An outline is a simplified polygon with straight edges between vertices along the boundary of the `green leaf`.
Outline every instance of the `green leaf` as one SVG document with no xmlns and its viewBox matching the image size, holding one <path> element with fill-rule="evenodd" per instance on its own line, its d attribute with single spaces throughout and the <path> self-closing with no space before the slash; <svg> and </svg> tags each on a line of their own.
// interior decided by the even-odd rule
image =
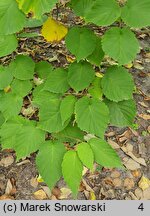
<svg viewBox="0 0 150 216">
<path fill-rule="evenodd" d="M 0 57 L 1 57 L 11 54 L 17 47 L 18 46 L 18 42 L 15 35 L 6 35 L 4 36 L 0 35 Z"/>
<path fill-rule="evenodd" d="M 74 125 L 73 126 L 71 122 L 66 128 L 58 133 L 54 133 L 51 135 L 62 142 L 67 142 L 72 144 L 73 145 L 84 140 L 84 132 L 78 128 L 76 124 Z"/>
<path fill-rule="evenodd" d="M 101 82 L 102 78 L 98 77 L 95 77 L 95 78 L 91 86 L 88 90 L 88 93 L 94 98 L 102 100 L 103 92 L 102 91 Z"/>
<path fill-rule="evenodd" d="M 82 90 L 88 87 L 92 81 L 93 81 L 95 72 L 92 66 L 92 65 L 87 62 L 78 62 L 80 63 L 73 62 L 69 67 L 68 77 L 68 81 L 71 87 L 77 92 Z"/>
<path fill-rule="evenodd" d="M 33 28 L 42 26 L 45 21 L 47 20 L 48 16 L 47 15 L 43 15 L 41 18 L 41 19 L 28 18 L 26 23 L 25 26 L 27 28 Z"/>
<path fill-rule="evenodd" d="M 103 78 L 102 77 L 102 82 L 101 82 L 104 95 L 109 99 L 114 101 L 116 102 L 124 100 L 132 99 L 133 95 L 132 97 L 134 87 L 134 83 L 132 77 L 125 68 L 116 66 L 111 66 L 113 67 L 108 68 Z"/>
<path fill-rule="evenodd" d="M 1 111 L 0 114 L 0 128 L 2 126 L 5 121 L 5 119 Z"/>
<path fill-rule="evenodd" d="M 9 85 L 11 82 L 13 78 L 12 74 L 8 67 L 6 67 L 0 66 L 0 90 L 2 90 L 6 87 L 9 86 Z"/>
<path fill-rule="evenodd" d="M 71 189 L 75 197 L 77 195 L 78 191 L 78 190 L 82 176 L 83 165 L 82 164 L 76 152 L 72 150 L 69 151 L 65 153 L 64 158 L 62 164 L 62 171 L 64 179 L 67 184 Z"/>
<path fill-rule="evenodd" d="M 11 85 L 11 89 L 14 94 L 15 92 L 15 94 L 20 96 L 23 97 L 29 94 L 32 88 L 32 85 L 30 81 L 28 80 L 22 80 L 14 79 Z"/>
<path fill-rule="evenodd" d="M 53 68 L 51 64 L 50 64 L 46 61 L 41 61 L 37 63 L 36 62 L 35 69 L 36 74 L 37 72 L 38 77 L 42 79 L 46 79 L 53 70 Z"/>
<path fill-rule="evenodd" d="M 71 1 L 72 7 L 73 9 L 78 16 L 82 16 L 85 18 L 86 22 L 91 22 L 97 25 L 101 26 L 105 26 L 110 25 L 116 21 L 119 17 L 121 13 L 120 8 L 116 1 L 114 0 L 94 0 L 96 1 L 90 0 L 73 0 Z"/>
<path fill-rule="evenodd" d="M 26 121 L 24 118 L 23 118 L 19 116 L 16 116 L 14 117 L 3 124 L 0 130 L 0 134 L 2 147 L 4 149 L 14 149 L 15 147 L 16 142 L 15 137 L 16 139 L 16 133 L 20 131 L 24 123 L 25 125 Z"/>
<path fill-rule="evenodd" d="M 54 132 L 58 132 L 62 130 L 66 127 L 69 122 L 69 120 L 65 122 L 65 124 L 62 123 L 60 111 L 60 105 L 61 101 L 59 100 L 50 100 L 49 102 L 45 103 L 44 104 L 40 106 L 39 117 L 39 128 L 40 128 L 51 133 Z"/>
<path fill-rule="evenodd" d="M 76 56 L 78 62 L 79 61 L 82 59 L 84 59 L 91 54 L 94 50 L 96 46 L 96 36 L 93 31 L 84 27 L 77 27 L 75 26 L 70 29 L 67 35 L 65 40 L 67 48 L 70 52 Z"/>
<path fill-rule="evenodd" d="M 92 54 L 87 57 L 87 59 L 90 63 L 95 65 L 99 67 L 102 60 L 104 56 L 104 52 L 103 52 L 101 43 L 101 39 L 97 37 L 96 47 L 95 48 Z"/>
<path fill-rule="evenodd" d="M 136 113 L 136 109 L 135 102 L 132 100 L 121 101 L 119 102 L 118 103 L 107 100 L 105 102 L 108 107 L 110 111 L 110 123 L 115 126 L 121 127 L 132 126 Z"/>
<path fill-rule="evenodd" d="M 57 2 L 57 0 L 31 0 L 33 1 L 29 0 L 17 0 L 19 7 L 23 12 L 27 14 L 31 12 L 32 14 L 33 12 L 33 17 L 39 19 L 40 19 L 43 14 L 46 13 L 50 12 L 51 10 Z"/>
<path fill-rule="evenodd" d="M 131 27 L 139 28 L 143 27 L 148 26 L 150 25 L 150 1 L 148 0 L 136 1 L 138 0 L 128 0 L 125 6 L 122 8 L 122 12 L 121 17 L 126 24 Z"/>
<path fill-rule="evenodd" d="M 75 105 L 76 99 L 73 95 L 70 95 L 66 97 L 62 100 L 60 107 L 60 112 L 63 125 L 69 118 L 70 120 L 70 118 L 74 112 Z"/>
<path fill-rule="evenodd" d="M 36 122 L 31 121 L 23 119 L 16 118 L 16 119 L 8 121 L 4 124 L 3 125 L 1 131 L 0 130 L 2 144 L 3 148 L 11 148 L 15 149 L 17 157 L 17 161 L 18 160 L 24 157 L 28 156 L 32 153 L 38 150 L 40 145 L 44 142 L 45 138 L 45 134 L 44 131 L 41 130 L 36 127 Z"/>
<path fill-rule="evenodd" d="M 48 101 L 49 103 L 49 101 L 59 99 L 61 95 L 60 94 L 56 94 L 45 90 L 43 90 L 43 85 L 39 85 L 41 86 L 38 86 L 34 89 L 33 94 L 33 99 L 32 103 L 36 106 L 40 107 L 44 105 L 45 103 L 46 105 Z"/>
<path fill-rule="evenodd" d="M 95 138 L 91 138 L 93 139 L 90 139 L 89 143 L 93 151 L 95 159 L 95 163 L 96 162 L 101 165 L 105 167 L 111 168 L 118 167 L 122 167 L 121 161 L 114 149 L 105 141 L 101 139 Z"/>
<path fill-rule="evenodd" d="M 92 170 L 93 169 L 94 157 L 92 150 L 89 144 L 88 144 L 84 142 L 82 143 L 81 143 L 77 145 L 77 150 L 76 148 L 79 157 L 83 164 L 88 168 Z"/>
<path fill-rule="evenodd" d="M 20 55 L 18 55 L 15 60 L 11 62 L 10 66 L 10 70 L 11 69 L 14 76 L 16 78 L 20 80 L 26 80 L 33 79 L 35 64 L 33 60 L 28 56 Z"/>
<path fill-rule="evenodd" d="M 76 116 L 76 121 L 80 129 L 90 133 L 98 136 L 103 137 L 108 123 L 109 121 L 109 112 L 107 106 L 102 102 L 101 102 L 97 99 L 92 99 L 87 97 L 83 97 L 76 102 L 75 110 Z"/>
<path fill-rule="evenodd" d="M 22 104 L 23 106 L 23 100 L 21 96 L 20 98 L 20 96 L 13 93 L 8 93 L 6 94 L 5 94 L 1 97 L 0 110 L 3 114 L 6 119 L 9 119 L 11 117 L 19 114 L 21 110 Z"/>
<path fill-rule="evenodd" d="M 0 34 L 7 35 L 15 33 L 23 29 L 24 25 L 25 25 L 26 19 L 25 15 L 19 10 L 16 0 L 0 0 L 0 27 L 1 31 Z"/>
<path fill-rule="evenodd" d="M 62 175 L 61 165 L 63 160 L 63 157 L 66 151 L 64 146 L 61 142 L 55 141 L 47 141 L 41 145 L 36 159 L 36 163 L 39 172 L 42 177 L 47 185 L 48 185 L 51 190 L 53 187 L 60 178 Z"/>
<path fill-rule="evenodd" d="M 139 51 L 139 43 L 135 35 L 130 29 L 126 28 L 121 28 L 123 29 L 116 27 L 112 27 L 111 29 L 107 30 L 102 39 L 102 47 L 105 53 L 115 60 L 121 65 L 127 64 L 133 60 L 134 60 L 136 56 Z"/>
<path fill-rule="evenodd" d="M 47 79 L 45 84 L 44 89 L 45 90 L 55 93 L 65 93 L 69 88 L 68 82 L 67 79 L 67 75 L 68 75 L 66 70 L 62 68 L 58 68 L 60 69 L 56 69 L 51 73 L 50 73 Z"/>
</svg>

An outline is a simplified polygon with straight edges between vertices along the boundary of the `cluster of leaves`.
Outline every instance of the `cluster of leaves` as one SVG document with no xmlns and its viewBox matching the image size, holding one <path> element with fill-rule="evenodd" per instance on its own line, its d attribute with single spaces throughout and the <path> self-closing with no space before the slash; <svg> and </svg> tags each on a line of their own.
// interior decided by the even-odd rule
<svg viewBox="0 0 150 216">
<path fill-rule="evenodd" d="M 139 51 L 139 44 L 134 34 L 128 26 L 133 27 L 139 27 L 146 26 L 150 23 L 149 14 L 150 0 L 137 1 L 135 0 L 128 0 L 126 4 L 122 7 L 114 0 L 71 0 L 70 6 L 77 15 L 83 17 L 86 23 L 93 23 L 99 26 L 105 26 L 113 24 L 116 20 L 124 27 L 110 27 L 101 38 L 87 27 L 80 27 L 76 26 L 69 29 L 68 34 L 66 29 L 61 25 L 59 25 L 64 34 L 67 34 L 65 41 L 67 49 L 76 57 L 76 61 L 72 63 L 66 68 L 54 68 L 47 62 L 43 61 L 36 63 L 28 56 L 18 55 L 8 66 L 0 66 L 0 136 L 3 149 L 10 148 L 16 150 L 17 160 L 28 156 L 33 152 L 38 151 L 36 162 L 39 171 L 45 182 L 52 188 L 62 175 L 68 185 L 76 196 L 82 176 L 83 167 L 85 166 L 92 170 L 94 162 L 106 167 L 122 167 L 120 159 L 112 148 L 104 139 L 104 133 L 109 123 L 116 126 L 123 127 L 132 125 L 136 112 L 135 104 L 133 98 L 134 83 L 132 77 L 123 66 L 133 60 Z M 25 14 L 32 13 L 37 23 L 41 22 L 42 15 L 50 10 L 56 4 L 57 0 L 41 0 L 37 1 L 19 0 L 0 0 L 0 25 L 1 29 L 0 44 L 0 55 L 1 57 L 11 53 L 17 46 L 17 40 L 15 34 L 28 25 L 32 25 L 33 20 L 28 21 Z M 95 66 L 100 67 L 105 54 L 110 56 L 117 62 L 117 66 L 111 66 L 106 69 L 104 75 L 96 74 L 94 68 Z M 56 25 L 50 17 L 47 22 Z M 90 133 L 95 138 L 86 139 Z M 43 25 L 43 31 L 46 32 L 47 26 L 46 22 L 46 29 Z M 45 35 L 50 42 L 49 34 Z M 23 107 L 27 112 L 22 112 Z M 29 102 L 24 106 L 26 100 Z M 32 118 L 28 117 L 30 112 Z"/>
</svg>

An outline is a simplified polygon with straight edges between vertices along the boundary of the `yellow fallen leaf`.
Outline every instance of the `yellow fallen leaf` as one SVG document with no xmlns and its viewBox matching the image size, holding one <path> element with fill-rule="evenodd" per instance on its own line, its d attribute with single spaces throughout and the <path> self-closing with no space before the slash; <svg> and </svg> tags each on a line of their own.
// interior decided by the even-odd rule
<svg viewBox="0 0 150 216">
<path fill-rule="evenodd" d="M 43 25 L 41 33 L 44 38 L 49 42 L 58 42 L 62 40 L 66 35 L 68 31 L 68 30 L 64 25 L 50 17 L 49 17 L 45 23 Z"/>
<path fill-rule="evenodd" d="M 67 55 L 66 58 L 69 63 L 73 63 L 75 61 L 75 57 L 74 57 Z"/>
<path fill-rule="evenodd" d="M 92 200 L 96 200 L 96 198 L 95 193 L 91 191 L 90 194 L 89 199 Z"/>
<path fill-rule="evenodd" d="M 101 78 L 105 75 L 104 74 L 100 72 L 96 72 L 96 76 L 100 78 Z"/>
<path fill-rule="evenodd" d="M 144 176 L 142 176 L 142 177 L 138 183 L 138 185 L 143 191 L 150 187 L 150 180 Z"/>
<path fill-rule="evenodd" d="M 10 88 L 12 87 L 8 86 L 4 88 L 4 92 L 7 93 L 12 89 Z"/>
<path fill-rule="evenodd" d="M 44 182 L 44 181 L 41 175 L 39 173 L 39 177 L 38 175 L 37 180 L 39 183 Z"/>
<path fill-rule="evenodd" d="M 35 199 L 39 200 L 43 200 L 47 198 L 47 196 L 45 192 L 41 189 L 39 190 L 34 193 L 34 195 Z"/>
<path fill-rule="evenodd" d="M 128 63 L 130 64 L 126 64 L 125 67 L 129 69 L 133 67 L 133 63 Z"/>
</svg>

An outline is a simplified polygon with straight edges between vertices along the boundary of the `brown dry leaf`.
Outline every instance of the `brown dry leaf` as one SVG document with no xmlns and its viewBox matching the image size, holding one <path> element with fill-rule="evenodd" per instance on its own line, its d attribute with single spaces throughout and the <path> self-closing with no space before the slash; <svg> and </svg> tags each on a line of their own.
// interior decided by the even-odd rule
<svg viewBox="0 0 150 216">
<path fill-rule="evenodd" d="M 138 186 L 144 191 L 146 189 L 150 187 L 150 180 L 144 176 L 142 176 L 142 177 L 138 183 Z"/>
<path fill-rule="evenodd" d="M 38 184 L 37 178 L 32 178 L 30 181 L 30 185 L 35 188 L 39 185 Z"/>
<path fill-rule="evenodd" d="M 68 30 L 64 25 L 50 17 L 49 17 L 43 25 L 41 33 L 44 38 L 49 42 L 53 42 L 52 43 L 61 41 L 66 35 L 68 31 Z"/>
<path fill-rule="evenodd" d="M 0 164 L 0 166 L 8 167 L 9 166 L 14 162 L 14 157 L 10 155 L 11 156 L 6 157 L 1 159 Z"/>
<path fill-rule="evenodd" d="M 89 191 L 84 190 L 84 194 L 87 200 L 89 199 L 90 193 Z"/>
<path fill-rule="evenodd" d="M 130 170 L 136 170 L 141 168 L 139 163 L 138 163 L 132 159 L 127 157 L 126 157 L 124 158 L 123 159 L 123 163 L 126 168 Z"/>
<path fill-rule="evenodd" d="M 139 117 L 145 120 L 150 120 L 150 115 L 146 114 L 138 114 Z"/>
<path fill-rule="evenodd" d="M 60 195 L 59 199 L 67 199 L 72 192 L 69 188 L 61 188 L 60 191 L 61 191 L 61 195 Z"/>
<path fill-rule="evenodd" d="M 112 178 L 116 178 L 120 177 L 120 172 L 115 170 L 115 171 L 112 172 L 111 175 Z"/>
<path fill-rule="evenodd" d="M 144 68 L 140 63 L 136 62 L 134 64 L 134 68 L 141 70 L 145 69 Z"/>
<path fill-rule="evenodd" d="M 111 146 L 113 149 L 119 149 L 120 147 L 118 144 L 110 139 L 107 139 L 107 141 Z"/>
<path fill-rule="evenodd" d="M 41 186 L 41 187 L 44 191 L 48 197 L 49 198 L 51 198 L 51 194 L 52 196 L 50 188 L 46 186 Z"/>
<path fill-rule="evenodd" d="M 135 186 L 134 181 L 132 178 L 126 178 L 124 181 L 124 187 L 128 190 L 130 190 Z"/>
<path fill-rule="evenodd" d="M 10 179 L 7 181 L 6 189 L 5 190 L 5 194 L 10 195 L 12 190 L 13 190 L 13 186 Z"/>
<path fill-rule="evenodd" d="M 143 102 L 139 102 L 137 103 L 146 108 L 148 108 L 148 106 Z"/>
<path fill-rule="evenodd" d="M 0 196 L 0 200 L 14 200 L 14 197 L 13 197 L 9 195 L 3 194 L 5 195 Z"/>
<path fill-rule="evenodd" d="M 106 133 L 105 134 L 106 137 L 110 137 L 115 136 L 115 132 L 113 131 Z"/>
<path fill-rule="evenodd" d="M 59 198 L 57 197 L 60 197 L 61 193 L 61 190 L 57 187 L 56 187 L 52 189 L 52 193 L 55 197 Z"/>
<path fill-rule="evenodd" d="M 87 183 L 83 178 L 82 182 L 85 187 L 86 190 L 90 192 L 94 192 L 94 191 Z"/>
<path fill-rule="evenodd" d="M 132 171 L 132 173 L 133 177 L 138 178 L 142 175 L 141 174 L 140 170 L 136 170 Z"/>
<path fill-rule="evenodd" d="M 150 200 L 150 187 L 146 189 L 143 191 L 143 199 L 148 200 Z"/>
<path fill-rule="evenodd" d="M 48 199 L 47 198 L 47 196 L 45 192 L 41 189 L 37 191 L 34 193 L 34 195 L 35 199 L 40 200 Z"/>
<path fill-rule="evenodd" d="M 121 147 L 122 150 L 135 161 L 140 164 L 144 166 L 147 166 L 145 161 L 144 158 L 138 158 L 132 153 L 133 149 L 133 146 L 129 143 L 127 143 L 126 146 Z"/>
<path fill-rule="evenodd" d="M 121 187 L 122 186 L 122 182 L 120 178 L 117 178 L 113 179 L 113 185 L 116 187 Z"/>
</svg>

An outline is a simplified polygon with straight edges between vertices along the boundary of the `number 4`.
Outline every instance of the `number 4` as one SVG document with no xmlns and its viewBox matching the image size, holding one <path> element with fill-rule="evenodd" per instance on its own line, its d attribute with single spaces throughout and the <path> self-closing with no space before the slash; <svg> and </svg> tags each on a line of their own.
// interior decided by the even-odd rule
<svg viewBox="0 0 150 216">
<path fill-rule="evenodd" d="M 141 203 L 138 208 L 139 210 L 143 211 L 144 209 L 143 203 Z"/>
</svg>

